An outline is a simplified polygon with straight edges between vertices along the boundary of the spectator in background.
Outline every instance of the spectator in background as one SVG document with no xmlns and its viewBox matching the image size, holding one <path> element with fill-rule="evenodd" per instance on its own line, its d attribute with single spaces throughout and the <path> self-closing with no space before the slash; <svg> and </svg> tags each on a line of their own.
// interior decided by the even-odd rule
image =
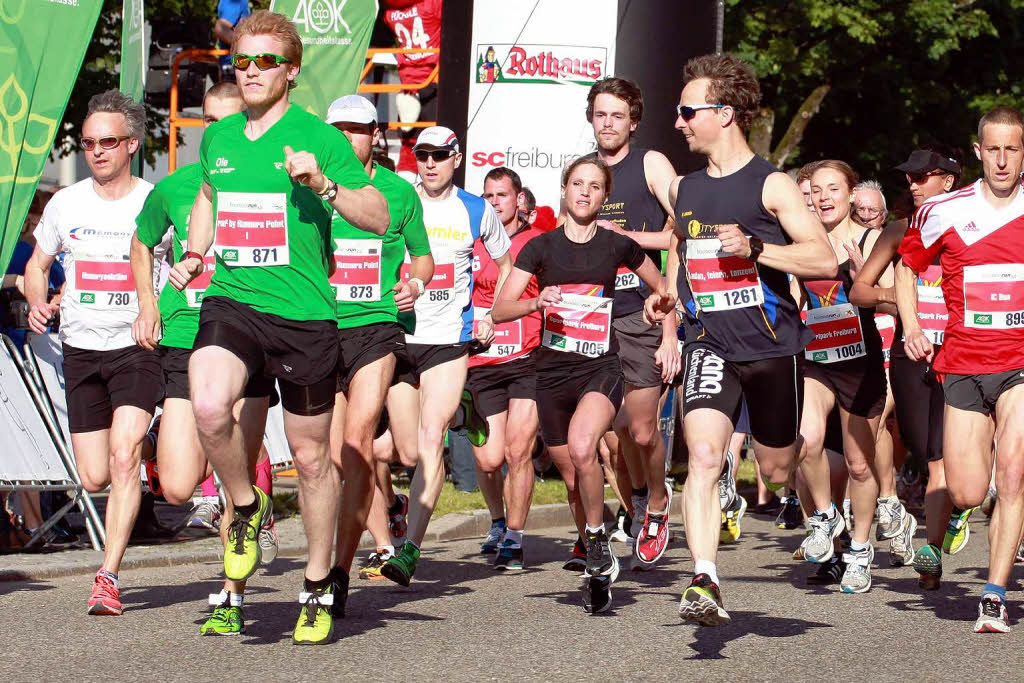
<svg viewBox="0 0 1024 683">
<path fill-rule="evenodd" d="M 214 28 L 214 33 L 218 41 L 217 48 L 229 50 L 233 42 L 235 26 L 243 19 L 251 14 L 249 0 L 218 0 L 217 19 Z M 231 65 L 230 55 L 220 57 L 221 73 L 221 80 L 235 81 L 234 69 Z"/>
<path fill-rule="evenodd" d="M 522 200 L 519 208 L 522 222 L 532 226 L 535 222 L 537 218 L 537 212 L 536 199 L 534 193 L 527 187 L 523 187 Z"/>
<path fill-rule="evenodd" d="M 400 48 L 411 49 L 440 49 L 442 9 L 442 0 L 383 0 L 383 17 L 385 22 L 394 33 Z M 406 90 L 396 95 L 396 104 L 399 120 L 405 123 L 412 123 L 419 120 L 432 121 L 437 119 L 437 81 L 420 90 Z M 438 64 L 439 53 L 402 53 L 396 56 L 399 78 L 403 85 L 414 85 L 425 82 Z M 412 149 L 420 130 L 407 125 L 402 130 L 402 142 L 397 168 L 400 174 L 416 175 L 417 168 Z"/>
<path fill-rule="evenodd" d="M 854 189 L 854 220 L 864 226 L 879 230 L 883 228 L 888 217 L 888 212 L 885 197 L 880 183 L 874 180 L 866 180 L 858 184 Z"/>
<path fill-rule="evenodd" d="M 803 195 L 805 203 L 811 213 L 816 213 L 811 198 L 811 189 L 810 178 L 821 162 L 812 162 L 805 165 L 798 170 L 795 179 Z"/>
</svg>

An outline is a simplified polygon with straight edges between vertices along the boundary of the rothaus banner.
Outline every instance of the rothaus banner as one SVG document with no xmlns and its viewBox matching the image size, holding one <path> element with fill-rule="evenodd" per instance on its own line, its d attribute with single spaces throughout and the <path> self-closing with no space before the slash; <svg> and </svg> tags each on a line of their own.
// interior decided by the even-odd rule
<svg viewBox="0 0 1024 683">
<path fill-rule="evenodd" d="M 617 0 L 539 0 L 535 3 L 500 0 L 475 0 L 473 11 L 467 123 L 464 157 L 466 190 L 481 194 L 486 173 L 497 166 L 506 166 L 516 171 L 537 197 L 538 204 L 559 208 L 561 170 L 568 161 L 595 149 L 592 129 L 585 116 L 587 94 L 594 81 L 614 73 Z"/>
<path fill-rule="evenodd" d="M 325 118 L 329 104 L 336 98 L 356 92 L 360 74 L 365 62 L 366 52 L 378 9 L 377 0 L 272 0 L 270 10 L 286 15 L 295 24 L 303 44 L 303 59 L 297 87 L 290 93 L 290 99 L 321 118 Z"/>
<path fill-rule="evenodd" d="M 48 157 L 102 6 L 102 0 L 0 0 L 0 169 L 0 218 L 3 222 L 0 238 L 0 265 L 5 271 L 25 220 L 41 174 Z"/>
</svg>

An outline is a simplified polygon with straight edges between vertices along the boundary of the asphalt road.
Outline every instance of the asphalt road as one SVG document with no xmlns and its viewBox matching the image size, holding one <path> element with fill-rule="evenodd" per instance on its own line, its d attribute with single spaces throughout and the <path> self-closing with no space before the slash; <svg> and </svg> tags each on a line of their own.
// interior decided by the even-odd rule
<svg viewBox="0 0 1024 683">
<path fill-rule="evenodd" d="M 207 593 L 218 589 L 219 566 L 215 563 L 133 571 L 122 576 L 126 613 L 121 617 L 88 617 L 85 610 L 92 577 L 76 576 L 48 581 L 0 583 L 0 681 L 52 680 L 389 680 L 686 680 L 1016 680 L 1024 662 L 1024 624 L 1008 635 L 971 634 L 987 549 L 983 519 L 973 521 L 974 535 L 966 550 L 947 560 L 942 590 L 922 596 L 911 568 L 888 569 L 887 553 L 880 551 L 871 593 L 845 596 L 832 588 L 807 587 L 805 579 L 813 567 L 789 559 L 801 533 L 776 530 L 766 518 L 747 517 L 740 543 L 723 549 L 719 562 L 726 605 L 734 619 L 729 627 L 700 628 L 680 623 L 676 609 L 690 566 L 684 545 L 677 539 L 655 572 L 623 572 L 614 588 L 612 611 L 590 617 L 579 607 L 579 577 L 560 569 L 573 541 L 567 528 L 541 531 L 527 538 L 527 571 L 503 575 L 492 570 L 475 541 L 450 542 L 427 548 L 411 588 L 352 580 L 347 618 L 337 624 L 338 641 L 318 648 L 295 648 L 289 640 L 297 615 L 301 562 L 284 557 L 254 579 L 246 605 L 246 634 L 237 638 L 198 637 Z M 1020 587 L 1015 580 L 1010 597 L 1011 620 L 1019 610 Z"/>
</svg>

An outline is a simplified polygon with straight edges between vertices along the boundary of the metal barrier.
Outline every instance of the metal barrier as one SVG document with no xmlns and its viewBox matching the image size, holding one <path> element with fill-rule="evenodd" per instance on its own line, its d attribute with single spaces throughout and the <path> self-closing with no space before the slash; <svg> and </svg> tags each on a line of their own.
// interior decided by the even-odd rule
<svg viewBox="0 0 1024 683">
<path fill-rule="evenodd" d="M 169 98 L 169 127 L 168 172 L 172 174 L 177 168 L 177 135 L 180 128 L 203 126 L 203 120 L 199 118 L 179 116 L 178 103 L 178 78 L 181 62 L 185 61 L 215 63 L 219 62 L 219 58 L 230 54 L 230 50 L 220 49 L 187 49 L 178 53 L 173 60 L 171 70 L 171 86 Z M 363 83 L 374 65 L 374 56 L 386 54 L 439 54 L 441 49 L 435 48 L 418 49 L 414 48 L 369 48 L 366 54 L 366 61 L 359 79 L 358 93 L 381 94 L 392 94 L 404 91 L 420 90 L 436 83 L 438 78 L 439 65 L 435 66 L 431 73 L 423 82 L 415 84 L 405 84 L 401 83 L 385 84 Z M 405 127 L 423 128 L 437 125 L 437 121 L 402 122 L 396 121 L 386 121 L 389 130 Z"/>
<path fill-rule="evenodd" d="M 29 540 L 28 545 L 35 543 L 74 506 L 78 505 L 86 519 L 86 527 L 94 548 L 98 550 L 102 548 L 101 540 L 90 520 L 90 506 L 85 505 L 85 494 L 73 462 L 66 450 L 59 433 L 46 411 L 35 381 L 14 343 L 4 335 L 0 351 L 0 491 L 63 491 L 69 494 L 69 500 L 40 525 Z"/>
</svg>

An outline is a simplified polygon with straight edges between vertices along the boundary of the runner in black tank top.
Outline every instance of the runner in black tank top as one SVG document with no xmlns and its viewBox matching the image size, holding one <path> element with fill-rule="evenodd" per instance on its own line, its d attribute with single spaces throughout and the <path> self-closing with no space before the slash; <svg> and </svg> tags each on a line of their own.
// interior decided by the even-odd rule
<svg viewBox="0 0 1024 683">
<path fill-rule="evenodd" d="M 927 361 L 913 361 L 904 350 L 904 331 L 901 318 L 897 316 L 889 373 L 901 437 L 910 452 L 908 465 L 928 469 L 928 481 L 924 496 L 928 543 L 919 549 L 913 559 L 914 568 L 919 574 L 919 586 L 927 591 L 939 588 L 942 571 L 941 561 L 943 552 L 958 552 L 965 544 L 969 535 L 968 519 L 973 509 L 965 510 L 953 506 L 946 485 L 942 453 L 944 397 L 941 385 L 936 380 Z M 959 182 L 961 165 L 954 150 L 941 144 L 913 151 L 908 161 L 896 168 L 905 172 L 916 208 L 929 198 L 955 189 Z M 850 298 L 859 305 L 895 304 L 895 289 L 877 284 L 880 274 L 890 259 L 899 264 L 898 247 L 907 229 L 907 220 L 888 225 L 854 283 Z M 945 303 L 940 291 L 941 269 L 936 276 L 925 272 L 918 276 L 918 312 L 925 332 L 936 347 L 941 345 L 945 316 Z"/>
<path fill-rule="evenodd" d="M 869 539 L 879 488 L 873 469 L 876 437 L 887 391 L 881 340 L 874 322 L 874 308 L 858 308 L 849 302 L 854 270 L 863 262 L 862 253 L 869 253 L 878 234 L 851 221 L 852 191 L 858 180 L 855 172 L 842 161 L 822 161 L 811 177 L 812 200 L 829 233 L 833 249 L 841 256 L 837 277 L 825 279 L 801 279 L 801 296 L 808 301 L 808 322 L 816 336 L 806 351 L 804 402 L 800 428 L 806 454 L 800 467 L 809 483 L 829 469 L 824 447 L 827 417 L 837 403 L 843 423 L 844 452 L 850 477 L 849 487 L 854 523 L 849 552 L 843 555 L 844 568 L 833 555 L 833 541 L 845 524 L 830 527 L 817 513 L 809 518 L 811 529 L 803 545 L 805 557 L 812 562 L 833 562 L 821 571 L 835 577 L 841 568 L 841 591 L 848 593 L 864 593 L 871 588 L 870 566 L 874 555 Z M 899 532 L 911 538 L 917 521 L 907 514 Z"/>
<path fill-rule="evenodd" d="M 674 379 L 680 364 L 674 319 L 653 327 L 643 317 L 643 302 L 650 292 L 633 272 L 620 267 L 615 281 L 613 329 L 625 385 L 622 414 L 616 422 L 616 438 L 606 434 L 614 465 L 619 458 L 625 461 L 630 476 L 632 525 L 629 530 L 636 560 L 650 566 L 664 554 L 669 538 L 667 527 L 655 521 L 668 514 L 672 489 L 665 484 L 665 447 L 658 429 L 659 401 L 662 385 Z M 672 222 L 665 220 L 671 208 L 667 189 L 675 173 L 668 159 L 660 152 L 631 147 L 630 140 L 642 117 L 643 101 L 639 86 L 626 79 L 612 77 L 597 81 L 588 94 L 587 116 L 593 128 L 597 150 L 592 156 L 610 165 L 613 178 L 611 191 L 598 214 L 599 226 L 629 237 L 640 246 L 659 269 L 662 250 L 669 248 Z M 626 489 L 626 481 L 618 482 L 620 490 Z"/>
<path fill-rule="evenodd" d="M 711 626 L 730 622 L 719 591 L 716 562 L 722 509 L 718 501 L 717 486 L 742 399 L 746 396 L 756 457 L 766 484 L 777 489 L 786 483 L 796 465 L 802 378 L 802 351 L 811 334 L 802 326 L 787 284 L 787 273 L 810 278 L 835 277 L 837 263 L 820 222 L 809 212 L 796 182 L 752 154 L 745 137 L 760 102 L 760 91 L 751 69 L 733 55 L 700 56 L 687 63 L 675 127 L 683 134 L 691 151 L 708 157 L 708 168 L 672 182 L 670 193 L 676 224 L 666 272 L 671 294 L 678 293 L 685 315 L 683 426 L 689 458 L 688 479 L 683 492 L 687 543 L 695 563 L 693 580 L 683 593 L 678 610 L 684 620 Z M 653 296 L 646 303 L 647 316 L 659 320 L 660 304 Z M 814 500 L 829 506 L 828 476 Z"/>
</svg>

